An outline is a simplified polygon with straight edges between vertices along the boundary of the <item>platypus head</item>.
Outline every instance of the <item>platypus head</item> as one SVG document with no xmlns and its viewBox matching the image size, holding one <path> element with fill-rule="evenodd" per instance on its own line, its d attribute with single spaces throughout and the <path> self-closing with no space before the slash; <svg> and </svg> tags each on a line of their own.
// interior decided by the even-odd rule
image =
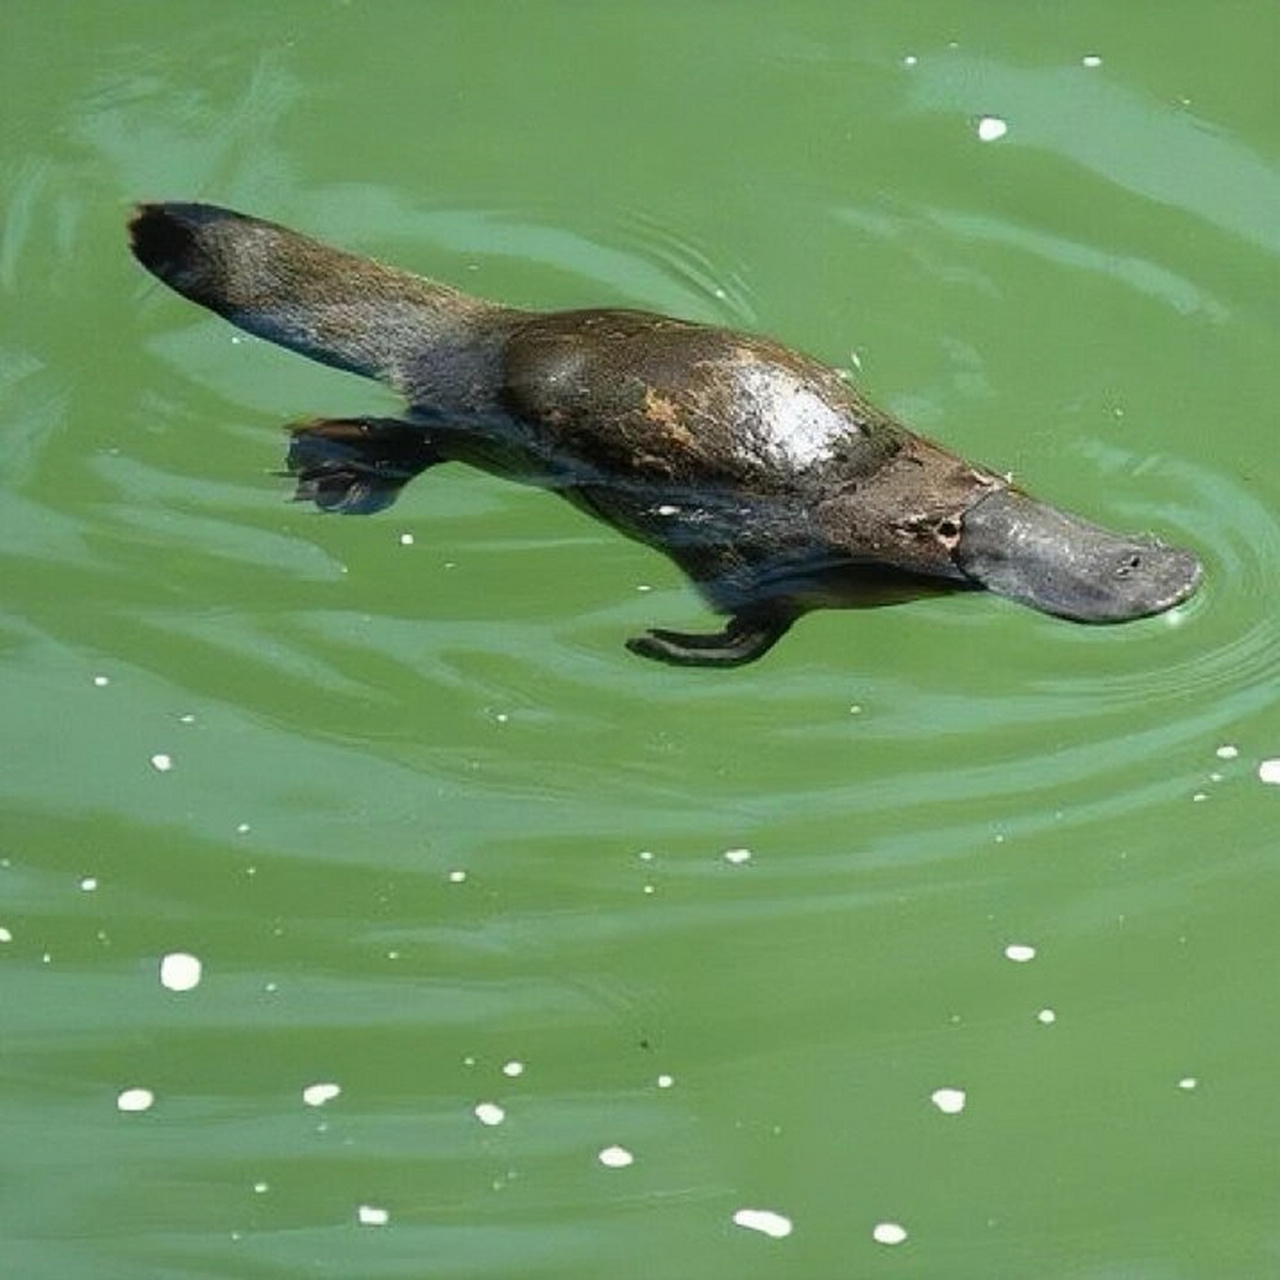
<svg viewBox="0 0 1280 1280">
<path fill-rule="evenodd" d="M 1001 488 L 982 496 L 964 515 L 953 559 L 966 576 L 985 588 L 1049 614 L 1083 622 L 1114 623 L 1161 613 L 1186 599 L 1197 589 L 1202 571 L 1198 559 L 1188 551 L 1165 545 L 1153 538 L 1118 535 L 1011 489 Z"/>
</svg>

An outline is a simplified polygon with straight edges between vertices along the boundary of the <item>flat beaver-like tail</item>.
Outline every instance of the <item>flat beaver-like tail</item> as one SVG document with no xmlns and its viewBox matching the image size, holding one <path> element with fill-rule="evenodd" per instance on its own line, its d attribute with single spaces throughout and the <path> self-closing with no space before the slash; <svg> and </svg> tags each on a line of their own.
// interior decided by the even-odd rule
<svg viewBox="0 0 1280 1280">
<path fill-rule="evenodd" d="M 138 205 L 130 225 L 132 249 L 139 262 L 171 288 L 252 333 L 329 365 L 397 384 L 411 361 L 436 345 L 452 346 L 463 340 L 476 320 L 495 308 L 440 284 L 331 247 L 284 227 L 213 205 L 173 202 Z"/>
</svg>

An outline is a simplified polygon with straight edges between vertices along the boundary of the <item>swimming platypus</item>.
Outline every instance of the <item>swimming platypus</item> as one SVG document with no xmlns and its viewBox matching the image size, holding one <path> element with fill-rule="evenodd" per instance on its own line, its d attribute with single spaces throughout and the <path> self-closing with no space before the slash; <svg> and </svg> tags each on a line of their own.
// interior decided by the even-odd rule
<svg viewBox="0 0 1280 1280">
<path fill-rule="evenodd" d="M 875 408 L 833 369 L 766 338 L 634 310 L 591 309 L 538 313 L 502 306 L 332 247 L 275 224 L 208 204 L 140 204 L 131 222 L 132 250 L 141 263 L 173 289 L 248 331 L 332 366 L 386 381 L 408 402 L 402 416 L 310 420 L 293 427 L 286 465 L 297 482 L 296 496 L 331 512 L 368 513 L 389 506 L 407 480 L 437 463 L 456 460 L 555 491 L 613 527 L 669 555 L 728 622 L 721 631 L 697 635 L 655 628 L 626 642 L 634 653 L 682 665 L 739 665 L 761 656 L 810 608 L 877 605 L 945 590 L 984 588 L 1059 617 L 1085 622 L 1119 622 L 1165 611 L 1193 593 L 1202 573 L 1195 555 L 1148 537 L 1121 536 L 1031 498 L 996 471 L 968 463 Z"/>
</svg>

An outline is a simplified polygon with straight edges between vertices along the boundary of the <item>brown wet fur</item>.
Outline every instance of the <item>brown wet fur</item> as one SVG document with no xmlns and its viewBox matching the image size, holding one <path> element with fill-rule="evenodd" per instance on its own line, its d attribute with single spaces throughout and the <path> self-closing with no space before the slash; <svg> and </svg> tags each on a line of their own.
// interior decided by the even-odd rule
<svg viewBox="0 0 1280 1280">
<path fill-rule="evenodd" d="M 610 308 L 538 314 L 492 304 L 257 219 L 205 205 L 140 205 L 132 223 L 133 251 L 144 265 L 179 292 L 247 330 L 337 367 L 383 379 L 403 395 L 408 408 L 400 419 L 322 420 L 297 427 L 288 459 L 300 496 L 332 510 L 369 511 L 388 504 L 409 477 L 439 461 L 456 460 L 551 489 L 629 536 L 662 550 L 686 571 L 712 607 L 731 618 L 724 631 L 699 637 L 657 630 L 630 642 L 636 652 L 689 665 L 732 665 L 760 656 L 807 608 L 875 604 L 974 585 L 952 558 L 967 509 L 1008 482 L 917 435 L 867 401 L 835 370 L 766 338 L 637 311 Z"/>
</svg>

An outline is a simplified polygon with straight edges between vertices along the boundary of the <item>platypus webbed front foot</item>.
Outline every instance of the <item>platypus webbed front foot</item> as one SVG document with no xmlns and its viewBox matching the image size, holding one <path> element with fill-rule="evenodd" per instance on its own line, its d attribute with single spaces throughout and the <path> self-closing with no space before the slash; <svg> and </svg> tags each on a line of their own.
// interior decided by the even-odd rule
<svg viewBox="0 0 1280 1280">
<path fill-rule="evenodd" d="M 294 501 L 312 501 L 323 510 L 348 514 L 369 514 L 389 506 L 408 481 L 440 459 L 424 429 L 399 419 L 368 418 L 314 419 L 292 425 L 285 472 L 297 479 Z"/>
<path fill-rule="evenodd" d="M 651 629 L 626 641 L 626 647 L 633 653 L 670 664 L 688 666 L 721 667 L 742 665 L 758 659 L 773 646 L 790 627 L 796 616 L 794 612 L 778 610 L 735 614 L 723 630 L 713 633 L 685 633 L 662 629 Z"/>
</svg>

